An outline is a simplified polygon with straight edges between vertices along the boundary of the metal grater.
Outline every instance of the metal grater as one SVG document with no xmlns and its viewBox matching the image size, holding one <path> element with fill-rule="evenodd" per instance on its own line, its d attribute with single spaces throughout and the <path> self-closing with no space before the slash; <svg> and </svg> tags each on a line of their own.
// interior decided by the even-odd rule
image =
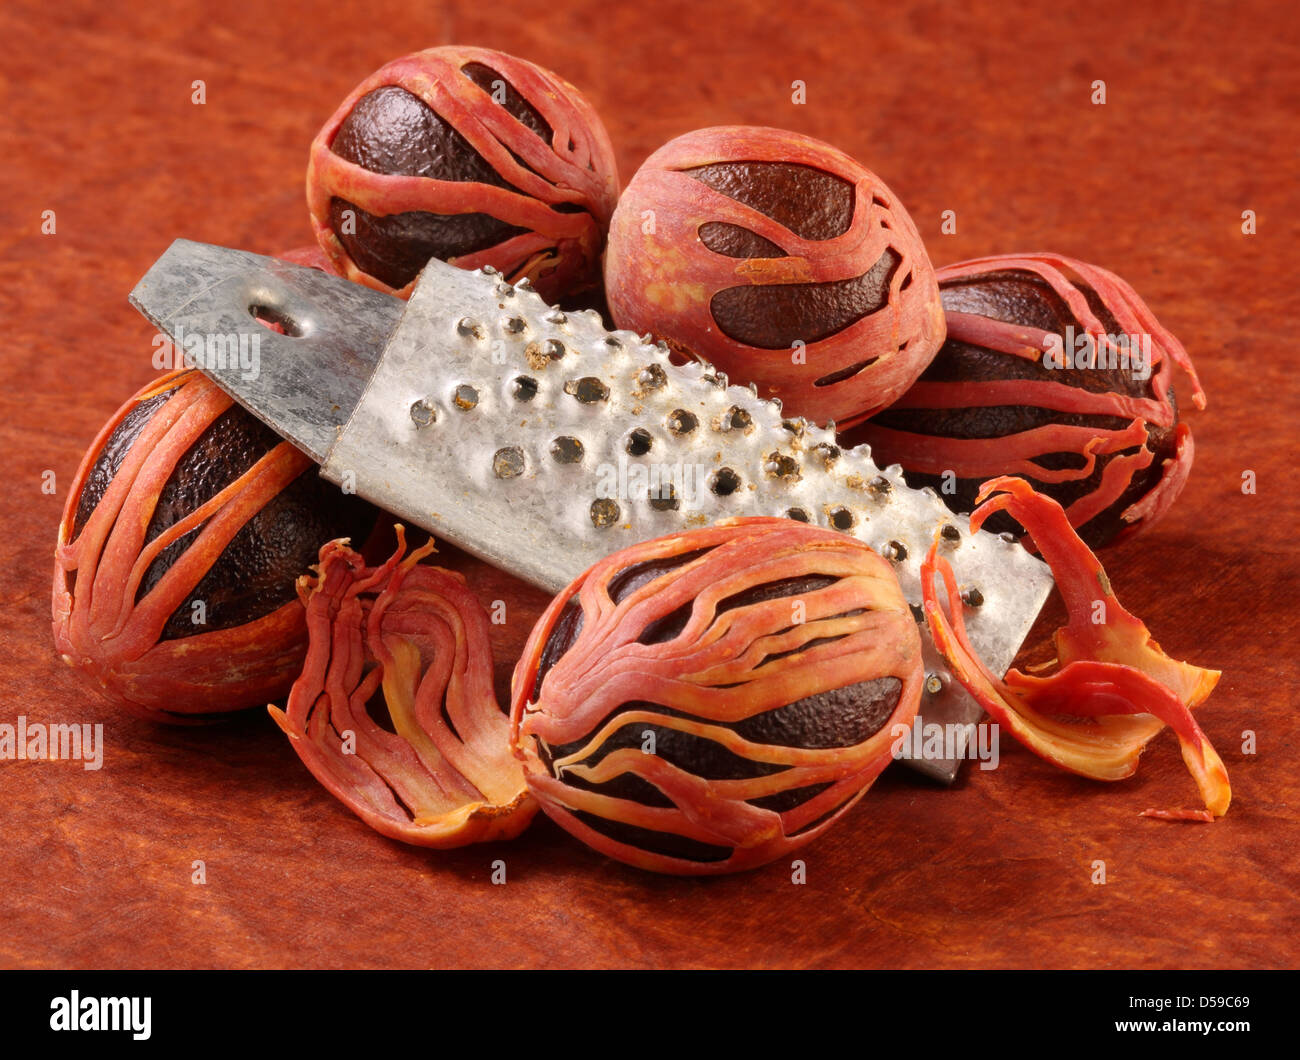
<svg viewBox="0 0 1300 1060">
<path fill-rule="evenodd" d="M 850 533 L 892 561 L 909 602 L 920 602 L 919 562 L 938 530 L 964 589 L 979 590 L 965 616 L 975 650 L 999 674 L 1009 667 L 1053 584 L 1047 567 L 1008 538 L 969 532 L 932 491 L 908 488 L 897 465 L 877 469 L 866 446 L 841 450 L 832 430 L 783 416 L 779 401 L 762 399 L 706 364 L 673 365 L 665 347 L 625 331 L 608 332 L 596 311 L 569 313 L 548 306 L 526 284 L 511 286 L 490 270 L 470 272 L 430 260 L 407 302 L 322 272 L 250 253 L 177 239 L 136 286 L 130 301 L 242 405 L 321 464 L 322 477 L 550 592 L 560 590 L 601 556 L 639 541 L 735 515 L 787 515 Z M 925 723 L 977 722 L 982 710 L 949 675 L 923 628 L 928 680 L 920 711 Z M 965 750 L 959 742 L 957 758 L 908 762 L 930 776 L 951 783 Z M 255 339 L 259 363 L 230 364 L 231 341 Z M 285 336 L 260 326 L 253 315 L 283 323 Z"/>
</svg>

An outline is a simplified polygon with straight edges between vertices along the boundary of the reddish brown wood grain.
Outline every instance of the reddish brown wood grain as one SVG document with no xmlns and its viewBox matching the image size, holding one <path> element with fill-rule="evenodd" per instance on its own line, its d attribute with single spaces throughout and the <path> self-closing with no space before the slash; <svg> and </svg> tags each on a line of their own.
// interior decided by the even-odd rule
<svg viewBox="0 0 1300 1060">
<path fill-rule="evenodd" d="M 1295 966 L 1300 956 L 1296 683 L 1297 577 L 1295 263 L 1300 203 L 1294 120 L 1300 109 L 1300 44 L 1280 5 L 1103 2 L 1032 10 L 1005 3 L 962 5 L 612 3 L 280 4 L 241 14 L 185 1 L 139 11 L 22 1 L 0 12 L 0 135 L 6 148 L 0 209 L 0 459 L 4 470 L 0 721 L 103 721 L 108 745 L 101 772 L 66 763 L 0 762 L 0 964 L 11 966 L 325 967 L 668 966 Z M 552 67 L 586 92 L 609 125 L 624 178 L 660 143 L 692 128 L 725 122 L 782 125 L 833 141 L 879 172 L 904 199 L 938 263 L 1012 250 L 1054 250 L 1108 266 L 1128 278 L 1195 356 L 1211 403 L 1193 422 L 1198 458 L 1185 496 L 1161 526 L 1104 557 L 1120 596 L 1173 655 L 1225 671 L 1199 718 L 1230 769 L 1235 799 L 1227 818 L 1209 827 L 1138 819 L 1147 806 L 1195 806 L 1196 792 L 1168 732 L 1152 743 L 1136 779 L 1109 786 L 1070 777 L 1006 743 L 998 770 L 967 772 L 951 792 L 892 769 L 843 823 L 807 850 L 807 884 L 795 885 L 782 865 L 714 882 L 653 877 L 600 858 L 542 819 L 518 842 L 440 854 L 403 847 L 371 832 L 318 787 L 262 712 L 203 731 L 164 729 L 124 717 L 84 688 L 54 656 L 49 631 L 50 562 L 63 490 L 98 425 L 150 375 L 150 330 L 124 296 L 175 236 L 271 252 L 310 241 L 302 182 L 308 142 L 342 96 L 371 69 L 406 51 L 452 41 L 502 48 Z M 509 601 L 493 644 L 501 687 L 544 597 L 448 549 L 486 600 Z M 956 210 L 957 235 L 939 235 L 940 213 Z M 1107 81 L 1106 105 L 1089 103 L 1094 79 Z M 1258 235 L 1241 234 L 1245 209 L 1257 211 Z M 1257 733 L 1258 754 L 1242 755 L 1242 731 Z M 207 104 L 190 103 L 193 80 L 206 81 Z M 489 881 L 496 858 L 507 863 L 506 886 Z M 1258 494 L 1242 495 L 1243 470 L 1256 472 Z M 807 104 L 791 103 L 793 80 L 807 82 Z M 45 209 L 56 210 L 57 234 L 39 231 Z M 206 862 L 207 885 L 191 884 L 194 860 Z M 1027 653 L 1053 628 L 1041 621 Z M 1090 882 L 1100 859 L 1108 882 Z"/>
</svg>

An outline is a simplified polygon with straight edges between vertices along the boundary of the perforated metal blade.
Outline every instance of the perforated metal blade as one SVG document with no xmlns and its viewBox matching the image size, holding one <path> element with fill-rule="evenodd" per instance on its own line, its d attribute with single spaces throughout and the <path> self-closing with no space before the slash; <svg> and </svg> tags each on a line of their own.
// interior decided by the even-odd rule
<svg viewBox="0 0 1300 1060">
<path fill-rule="evenodd" d="M 784 417 L 778 402 L 762 399 L 705 364 L 674 365 L 665 348 L 626 331 L 608 332 L 595 311 L 567 314 L 547 305 L 524 284 L 514 288 L 492 273 L 468 272 L 431 260 L 407 303 L 313 270 L 237 251 L 177 240 L 132 292 L 131 302 L 168 335 L 225 335 L 255 328 L 262 333 L 260 368 L 199 363 L 235 399 L 320 462 L 322 476 L 545 590 L 557 591 L 603 555 L 643 540 L 731 516 L 784 515 L 852 534 L 892 561 L 909 602 L 920 602 L 919 562 L 940 528 L 953 566 L 978 605 L 966 609 L 967 630 L 978 653 L 1000 674 L 1010 665 L 1053 584 L 1047 567 L 1009 539 L 967 531 L 931 491 L 908 488 L 898 466 L 877 469 L 866 446 L 841 451 L 831 430 Z M 923 630 L 929 680 L 920 712 L 926 724 L 967 725 L 980 719 L 981 709 L 949 675 Z M 945 783 L 953 779 L 966 752 L 961 733 L 953 757 L 908 763 Z M 252 307 L 269 308 L 297 337 L 274 335 L 251 319 Z"/>
</svg>

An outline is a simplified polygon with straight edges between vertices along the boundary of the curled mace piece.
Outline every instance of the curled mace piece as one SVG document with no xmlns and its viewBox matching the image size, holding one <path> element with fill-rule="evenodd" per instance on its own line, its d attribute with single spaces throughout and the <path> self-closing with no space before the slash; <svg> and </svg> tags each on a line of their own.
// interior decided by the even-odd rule
<svg viewBox="0 0 1300 1060">
<path fill-rule="evenodd" d="M 391 61 L 357 86 L 323 127 L 312 144 L 307 176 L 308 204 L 317 239 L 337 272 L 362 284 L 407 297 L 420 270 L 433 256 L 467 269 L 493 266 L 513 283 L 527 277 L 546 301 L 553 302 L 596 285 L 606 229 L 619 194 L 613 147 L 597 114 L 576 88 L 550 71 L 500 52 L 468 47 L 440 47 Z"/>
<path fill-rule="evenodd" d="M 364 539 L 376 522 L 377 510 L 354 496 L 344 496 L 318 476 L 311 460 L 243 410 L 202 373 L 182 370 L 161 377 L 128 400 L 102 429 L 85 456 L 69 489 L 56 544 L 52 603 L 54 640 L 65 661 L 120 705 L 154 720 L 192 723 L 284 695 L 300 670 L 307 642 L 304 618 L 292 586 L 325 541 L 344 533 Z"/>
<path fill-rule="evenodd" d="M 522 769 L 509 752 L 507 718 L 494 697 L 488 617 L 460 574 L 418 563 L 435 548 L 432 540 L 406 557 L 404 530 L 398 525 L 398 548 L 386 563 L 372 569 L 341 540 L 323 546 L 315 575 L 299 579 L 298 591 L 306 610 L 310 641 L 305 664 L 283 711 L 271 705 L 270 713 L 318 781 L 377 832 L 403 842 L 440 849 L 517 836 L 528 826 L 538 807 L 526 791 Z"/>
<path fill-rule="evenodd" d="M 718 874 L 752 868 L 787 854 L 823 833 L 859 799 L 890 760 L 895 727 L 912 724 L 924 679 L 919 634 L 891 567 L 865 545 L 838 533 L 783 519 L 747 517 L 644 542 L 600 560 L 555 599 L 536 625 L 514 670 L 510 741 L 526 769 L 529 788 L 555 822 L 602 853 L 644 869 L 676 874 Z"/>
<path fill-rule="evenodd" d="M 1195 406 L 1204 409 L 1205 397 L 1185 348 L 1159 322 L 1128 283 L 1107 270 L 1059 255 L 1041 253 L 990 257 L 946 266 L 937 272 L 947 319 L 947 341 L 919 380 L 888 409 L 851 434 L 850 442 L 867 442 L 880 463 L 900 463 L 914 488 L 933 487 L 954 512 L 970 512 L 983 480 L 1000 475 L 1019 475 L 1065 506 L 1070 521 L 1092 548 L 1122 540 L 1163 516 L 1181 492 L 1194 458 L 1190 429 L 1180 421 L 1171 379 L 1176 367 L 1188 374 Z M 988 526 L 994 532 L 1020 532 L 1013 519 L 997 514 Z"/>
<path fill-rule="evenodd" d="M 1102 567 L 1071 526 L 1061 506 L 1019 479 L 1007 477 L 987 481 L 977 498 L 982 503 L 971 516 L 972 533 L 997 511 L 1005 511 L 1031 533 L 1065 600 L 1070 620 L 1055 635 L 1058 668 L 1046 678 L 1011 669 L 1002 680 L 983 666 L 965 634 L 961 597 L 952 567 L 940 553 L 937 537 L 922 565 L 923 607 L 935 643 L 962 684 L 996 720 L 1036 754 L 1072 772 L 1095 779 L 1119 780 L 1135 773 L 1143 747 L 1167 724 L 1177 733 L 1185 763 L 1195 779 L 1205 803 L 1206 810 L 1146 810 L 1143 816 L 1209 821 L 1226 813 L 1232 796 L 1225 767 L 1190 713 L 1209 696 L 1221 674 L 1169 658 L 1152 638 L 1144 624 L 1121 606 Z M 935 587 L 936 572 L 943 578 L 943 596 Z"/>
<path fill-rule="evenodd" d="M 869 169 L 833 146 L 798 133 L 764 127 L 718 127 L 685 134 L 660 148 L 638 170 L 621 198 L 611 224 L 605 271 L 607 301 L 617 326 L 655 335 L 681 351 L 702 357 L 738 381 L 756 384 L 762 396 L 780 398 L 789 414 L 847 425 L 860 421 L 899 397 L 924 369 L 944 339 L 944 318 L 933 268 L 917 230 L 898 197 Z"/>
</svg>

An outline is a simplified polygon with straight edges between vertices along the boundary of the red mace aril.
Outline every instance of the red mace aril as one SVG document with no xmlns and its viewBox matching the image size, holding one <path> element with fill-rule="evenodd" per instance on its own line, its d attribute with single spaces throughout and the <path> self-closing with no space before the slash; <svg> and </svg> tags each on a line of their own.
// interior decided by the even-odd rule
<svg viewBox="0 0 1300 1060">
<path fill-rule="evenodd" d="M 527 827 L 538 808 L 526 791 L 522 769 L 509 750 L 507 718 L 494 697 L 488 617 L 460 574 L 418 563 L 435 548 L 432 540 L 403 559 L 406 538 L 399 525 L 397 550 L 386 563 L 369 569 L 359 555 L 337 540 L 322 548 L 315 576 L 304 576 L 298 584 L 311 636 L 306 662 L 284 710 L 269 709 L 304 764 L 327 789 L 376 831 L 399 841 L 441 849 L 516 836 Z"/>
<path fill-rule="evenodd" d="M 1099 780 L 1119 780 L 1135 773 L 1143 747 L 1167 724 L 1177 733 L 1185 763 L 1198 784 L 1206 810 L 1147 810 L 1143 816 L 1209 821 L 1226 813 L 1232 795 L 1225 767 L 1190 713 L 1209 696 L 1221 674 L 1169 658 L 1158 646 L 1143 623 L 1121 606 L 1100 563 L 1071 527 L 1061 506 L 1019 479 L 1007 477 L 988 481 L 977 496 L 981 504 L 970 517 L 972 532 L 998 511 L 1005 511 L 1028 531 L 1053 573 L 1068 610 L 1069 623 L 1054 634 L 1058 668 L 1048 676 L 1032 676 L 1012 668 L 1002 680 L 981 664 L 966 636 L 958 582 L 949 562 L 939 554 L 937 537 L 922 566 L 923 607 L 933 639 L 959 681 L 1000 725 L 1040 756 L 1072 772 Z M 936 572 L 944 579 L 942 596 L 934 585 Z"/>
<path fill-rule="evenodd" d="M 308 205 L 318 241 L 339 274 L 377 289 L 408 297 L 419 270 L 434 256 L 466 269 L 492 266 L 512 282 L 528 277 L 544 299 L 554 302 L 598 284 L 603 239 L 618 196 L 616 165 L 610 140 L 597 114 L 576 88 L 550 71 L 500 52 L 468 47 L 440 47 L 391 61 L 358 85 L 321 129 L 312 145 L 307 176 Z"/>
<path fill-rule="evenodd" d="M 114 700 L 146 718 L 175 722 L 206 720 L 204 716 L 259 705 L 285 694 L 300 671 L 306 648 L 306 625 L 292 586 L 326 540 L 346 534 L 364 539 L 376 522 L 376 510 L 358 498 L 345 496 L 319 478 L 310 459 L 240 408 L 210 380 L 198 372 L 182 371 L 165 375 L 136 394 L 107 423 L 86 454 L 69 491 L 58 533 L 53 590 L 53 633 L 61 656 Z"/>
<path fill-rule="evenodd" d="M 761 396 L 780 398 L 789 414 L 848 426 L 893 402 L 920 374 L 944 340 L 944 321 L 933 268 L 914 225 L 900 201 L 876 175 L 842 151 L 808 136 L 767 127 L 719 127 L 692 132 L 668 143 L 647 159 L 623 193 L 611 224 L 605 271 L 607 302 L 618 327 L 651 334 L 679 350 L 706 359 L 737 382 L 756 384 Z"/>
<path fill-rule="evenodd" d="M 918 382 L 888 409 L 849 435 L 849 444 L 868 443 L 878 464 L 900 463 L 913 487 L 932 487 L 955 512 L 970 512 L 982 481 L 998 475 L 1019 475 L 1061 503 L 1088 546 L 1099 547 L 1125 538 L 1156 521 L 1173 505 L 1190 471 L 1194 450 L 1189 427 L 1180 423 L 1171 380 L 1176 366 L 1189 376 L 1194 405 L 1203 409 L 1206 401 L 1187 353 L 1125 281 L 1107 270 L 1058 255 L 1034 254 L 985 258 L 944 267 L 937 272 L 947 317 L 947 340 Z M 1019 533 L 1012 519 L 997 515 L 988 526 L 995 532 Z"/>
<path fill-rule="evenodd" d="M 919 633 L 890 566 L 862 543 L 841 534 L 784 519 L 746 517 L 643 542 L 598 561 L 555 599 L 533 629 L 513 678 L 510 742 L 526 767 L 529 788 L 555 822 L 602 853 L 644 869 L 677 874 L 718 874 L 752 868 L 788 854 L 819 835 L 845 814 L 889 763 L 897 727 L 912 724 L 924 676 Z"/>
</svg>

